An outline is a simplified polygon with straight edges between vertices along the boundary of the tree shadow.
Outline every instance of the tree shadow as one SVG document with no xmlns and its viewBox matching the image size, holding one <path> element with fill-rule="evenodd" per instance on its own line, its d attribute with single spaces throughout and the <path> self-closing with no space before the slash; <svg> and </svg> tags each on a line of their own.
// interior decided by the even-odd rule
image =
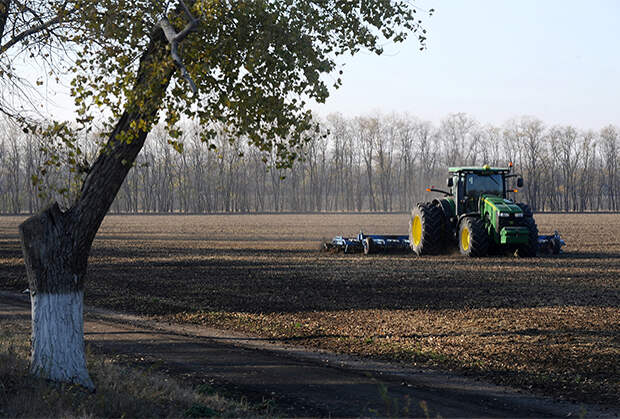
<svg viewBox="0 0 620 419">
<path fill-rule="evenodd" d="M 452 309 L 552 307 L 569 305 L 599 307 L 619 307 L 620 297 L 617 292 L 618 253 L 571 252 L 552 257 L 525 259 L 502 257 L 471 259 L 447 255 L 420 258 L 410 255 L 361 255 L 325 254 L 309 249 L 259 249 L 248 247 L 229 249 L 170 247 L 135 248 L 127 245 L 117 247 L 107 242 L 100 242 L 93 249 L 86 289 L 87 303 L 140 314 L 173 314 L 196 311 L 207 312 L 288 313 L 322 310 L 381 309 L 441 310 Z M 0 265 L 0 286 L 18 291 L 27 286 L 24 265 L 12 262 Z M 8 241 L 0 257 L 21 257 L 21 249 L 16 241 Z"/>
<path fill-rule="evenodd" d="M 298 312 L 322 310 L 379 309 L 422 309 L 426 310 L 496 308 L 520 308 L 574 305 L 578 306 L 613 307 L 620 305 L 620 297 L 616 291 L 616 273 L 606 265 L 587 262 L 585 257 L 567 265 L 563 260 L 542 258 L 530 259 L 498 258 L 467 259 L 456 256 L 418 258 L 407 255 L 384 256 L 344 255 L 331 255 L 309 250 L 260 250 L 248 248 L 204 251 L 200 249 L 168 248 L 166 252 L 145 253 L 134 257 L 131 249 L 99 249 L 100 254 L 110 252 L 116 256 L 114 262 L 106 263 L 103 257 L 91 263 L 87 288 L 88 302 L 144 314 L 174 314 L 188 311 L 265 313 Z M 567 268 L 575 268 L 569 275 Z"/>
</svg>

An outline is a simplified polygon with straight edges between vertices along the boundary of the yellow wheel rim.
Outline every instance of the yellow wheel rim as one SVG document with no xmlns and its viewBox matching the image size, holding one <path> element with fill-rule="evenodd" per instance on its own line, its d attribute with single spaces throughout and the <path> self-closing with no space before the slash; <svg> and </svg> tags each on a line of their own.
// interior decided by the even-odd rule
<svg viewBox="0 0 620 419">
<path fill-rule="evenodd" d="M 413 220 L 412 225 L 412 236 L 414 245 L 417 246 L 420 244 L 422 236 L 422 226 L 420 216 L 416 215 Z"/>
<path fill-rule="evenodd" d="M 470 244 L 470 233 L 468 228 L 467 227 L 463 227 L 461 231 L 461 241 L 460 239 L 462 249 L 465 251 L 469 250 Z"/>
</svg>

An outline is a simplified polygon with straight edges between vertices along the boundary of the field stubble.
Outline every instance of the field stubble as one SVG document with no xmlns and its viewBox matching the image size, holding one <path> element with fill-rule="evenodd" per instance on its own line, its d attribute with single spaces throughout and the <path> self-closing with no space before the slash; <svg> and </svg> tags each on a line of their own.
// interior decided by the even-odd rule
<svg viewBox="0 0 620 419">
<path fill-rule="evenodd" d="M 280 341 L 420 365 L 439 367 L 485 377 L 494 381 L 568 399 L 617 405 L 620 391 L 620 214 L 540 214 L 535 217 L 542 234 L 558 229 L 568 244 L 563 255 L 525 259 L 509 257 L 464 258 L 457 254 L 418 258 L 412 255 L 355 255 L 319 253 L 320 242 L 339 234 L 356 235 L 362 228 L 367 233 L 406 234 L 408 219 L 407 214 L 286 214 L 278 215 L 141 216 L 108 216 L 94 242 L 86 288 L 86 303 L 113 309 L 155 316 L 163 320 L 201 324 L 247 332 Z M 20 290 L 27 286 L 16 233 L 19 217 L 1 217 L 0 222 L 0 284 L 5 288 Z"/>
</svg>

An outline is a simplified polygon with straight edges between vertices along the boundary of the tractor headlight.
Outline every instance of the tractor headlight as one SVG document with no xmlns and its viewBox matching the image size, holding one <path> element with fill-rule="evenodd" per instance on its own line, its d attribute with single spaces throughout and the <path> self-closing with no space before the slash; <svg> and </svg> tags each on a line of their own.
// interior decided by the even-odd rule
<svg viewBox="0 0 620 419">
<path fill-rule="evenodd" d="M 524 215 L 522 212 L 521 213 L 517 213 L 516 212 L 515 217 L 520 218 L 522 218 Z"/>
<path fill-rule="evenodd" d="M 509 213 L 505 212 L 499 212 L 499 217 L 509 217 Z"/>
</svg>

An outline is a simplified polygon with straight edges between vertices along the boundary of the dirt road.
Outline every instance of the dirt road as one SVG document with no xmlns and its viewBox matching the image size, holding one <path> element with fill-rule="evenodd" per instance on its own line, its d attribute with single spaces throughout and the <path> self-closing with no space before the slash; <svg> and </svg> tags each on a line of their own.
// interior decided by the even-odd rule
<svg viewBox="0 0 620 419">
<path fill-rule="evenodd" d="M 95 351 L 118 357 L 126 362 L 162 369 L 172 375 L 198 383 L 208 383 L 219 389 L 245 396 L 255 402 L 272 400 L 277 412 L 285 416 L 320 416 L 346 417 L 375 416 L 510 417 L 598 416 L 617 417 L 620 411 L 555 401 L 530 395 L 505 387 L 501 387 L 446 373 L 428 370 L 405 368 L 397 364 L 372 361 L 320 351 L 310 351 L 290 345 L 213 329 L 157 323 L 142 317 L 124 315 L 94 308 L 87 308 L 85 328 L 86 341 Z M 29 321 L 30 311 L 28 299 L 12 293 L 0 292 L 0 320 L 7 317 Z"/>
</svg>

